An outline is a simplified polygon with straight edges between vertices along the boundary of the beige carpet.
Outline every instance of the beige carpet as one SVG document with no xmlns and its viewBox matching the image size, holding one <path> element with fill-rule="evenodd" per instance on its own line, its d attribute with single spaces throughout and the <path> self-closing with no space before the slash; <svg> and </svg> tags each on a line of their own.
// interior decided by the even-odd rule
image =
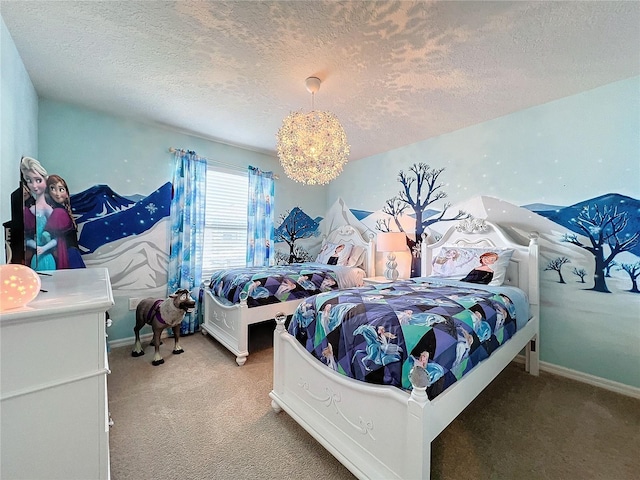
<svg viewBox="0 0 640 480">
<path fill-rule="evenodd" d="M 215 341 L 198 333 L 180 340 L 186 353 L 172 356 L 173 339 L 167 339 L 161 349 L 166 364 L 156 367 L 151 366 L 153 348 L 146 346 L 144 357 L 130 357 L 131 346 L 114 348 L 109 355 L 112 373 L 108 376 L 109 408 L 115 423 L 110 432 L 112 480 L 289 479 L 354 479 L 343 466 L 284 412 L 277 414 L 271 410 L 269 394 L 272 380 L 272 324 L 266 323 L 251 327 L 250 355 L 244 367 L 238 367 L 232 354 Z M 579 479 L 628 480 L 640 478 L 640 401 L 543 372 L 538 378 L 526 374 L 520 364 L 512 364 L 437 438 L 432 447 L 432 479 L 462 480 L 467 479 Z"/>
</svg>

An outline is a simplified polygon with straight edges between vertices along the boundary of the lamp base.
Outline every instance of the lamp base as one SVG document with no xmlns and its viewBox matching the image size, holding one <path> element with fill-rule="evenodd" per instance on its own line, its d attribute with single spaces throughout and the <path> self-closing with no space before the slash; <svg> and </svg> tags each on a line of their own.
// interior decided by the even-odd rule
<svg viewBox="0 0 640 480">
<path fill-rule="evenodd" d="M 399 273 L 396 268 L 398 263 L 395 261 L 396 257 L 394 253 L 389 253 L 387 257 L 386 270 L 385 268 L 384 274 L 385 278 L 389 280 L 394 281 L 398 279 Z"/>
</svg>

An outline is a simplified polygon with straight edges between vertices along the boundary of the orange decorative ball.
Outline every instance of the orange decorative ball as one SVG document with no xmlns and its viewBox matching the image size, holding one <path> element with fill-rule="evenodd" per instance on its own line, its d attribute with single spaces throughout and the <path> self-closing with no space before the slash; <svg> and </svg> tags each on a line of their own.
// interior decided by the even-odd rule
<svg viewBox="0 0 640 480">
<path fill-rule="evenodd" d="M 37 297 L 41 287 L 41 281 L 39 275 L 33 270 L 26 266 L 18 264 L 6 264 L 0 266 L 0 311 L 4 311 L 17 308 L 23 307 Z"/>
</svg>

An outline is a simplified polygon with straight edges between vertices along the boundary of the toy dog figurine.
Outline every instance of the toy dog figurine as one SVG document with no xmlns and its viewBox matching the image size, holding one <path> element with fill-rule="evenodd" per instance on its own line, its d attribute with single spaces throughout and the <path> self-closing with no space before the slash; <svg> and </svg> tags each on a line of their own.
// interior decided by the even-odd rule
<svg viewBox="0 0 640 480">
<path fill-rule="evenodd" d="M 155 348 L 155 354 L 152 363 L 155 366 L 160 365 L 165 362 L 159 352 L 161 334 L 165 328 L 174 327 L 173 330 L 175 341 L 173 354 L 180 354 L 185 351 L 179 346 L 180 330 L 180 325 L 186 313 L 191 313 L 195 307 L 195 301 L 190 295 L 188 290 L 184 289 L 180 289 L 166 299 L 160 299 L 148 298 L 141 300 L 136 309 L 136 324 L 134 328 L 135 338 L 135 344 L 132 353 L 132 357 L 138 357 L 144 355 L 144 351 L 141 344 L 139 330 L 147 324 L 151 325 L 153 332 L 153 338 L 152 343 Z"/>
</svg>

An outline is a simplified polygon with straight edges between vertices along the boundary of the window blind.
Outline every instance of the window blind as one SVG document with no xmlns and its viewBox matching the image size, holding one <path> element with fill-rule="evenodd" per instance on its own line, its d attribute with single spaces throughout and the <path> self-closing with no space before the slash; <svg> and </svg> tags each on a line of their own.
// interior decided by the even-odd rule
<svg viewBox="0 0 640 480">
<path fill-rule="evenodd" d="M 246 266 L 247 224 L 248 180 L 248 172 L 236 171 L 218 166 L 209 163 L 207 167 L 206 190 L 205 227 L 203 250 L 202 267 L 203 281 L 208 281 L 215 270 L 220 269 Z"/>
</svg>

